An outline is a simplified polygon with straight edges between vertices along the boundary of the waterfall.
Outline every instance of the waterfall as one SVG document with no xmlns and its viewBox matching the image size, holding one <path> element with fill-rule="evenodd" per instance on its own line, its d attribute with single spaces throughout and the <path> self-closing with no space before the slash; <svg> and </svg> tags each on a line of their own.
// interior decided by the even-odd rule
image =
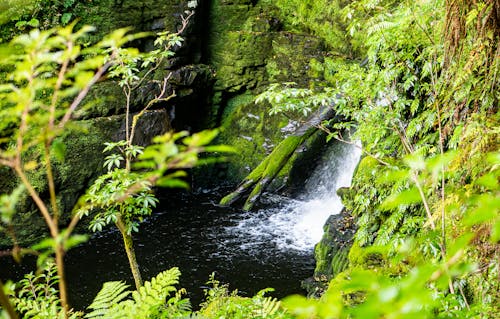
<svg viewBox="0 0 500 319">
<path fill-rule="evenodd" d="M 354 170 L 359 160 L 361 152 L 358 147 L 343 143 L 334 143 L 328 146 L 319 163 L 305 183 L 303 193 L 295 199 L 291 199 L 284 197 L 275 198 L 271 197 L 270 201 L 280 202 L 277 206 L 249 213 L 235 225 L 229 227 L 225 230 L 240 239 L 240 248 L 249 250 L 258 249 L 276 248 L 280 250 L 292 250 L 310 252 L 316 243 L 320 241 L 323 234 L 323 226 L 330 215 L 340 213 L 343 207 L 340 199 L 336 193 L 337 188 L 350 186 L 351 181 Z"/>
</svg>

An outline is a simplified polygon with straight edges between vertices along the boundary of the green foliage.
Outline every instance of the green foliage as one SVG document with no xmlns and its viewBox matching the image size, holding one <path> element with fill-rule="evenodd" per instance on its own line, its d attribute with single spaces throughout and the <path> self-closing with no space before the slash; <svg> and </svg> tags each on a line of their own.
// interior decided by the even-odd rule
<svg viewBox="0 0 500 319">
<path fill-rule="evenodd" d="M 55 139 L 62 131 L 45 132 L 52 115 L 51 108 L 56 108 L 54 116 L 60 121 L 59 126 L 66 124 L 73 109 L 78 106 L 74 101 L 79 101 L 78 94 L 83 95 L 90 83 L 96 82 L 97 70 L 105 64 L 106 56 L 104 49 L 110 44 L 124 43 L 123 38 L 123 32 L 115 33 L 95 46 L 86 48 L 82 48 L 77 42 L 94 29 L 88 26 L 73 32 L 74 24 L 58 30 L 53 29 L 46 31 L 33 30 L 28 34 L 17 37 L 12 43 L 8 58 L 2 60 L 2 67 L 12 71 L 7 76 L 7 81 L 0 85 L 0 111 L 2 134 L 10 134 L 10 141 L 14 141 L 21 135 L 24 140 L 22 151 L 33 148 L 47 138 Z M 22 128 L 13 128 L 20 124 L 19 118 L 27 104 L 31 106 L 25 120 L 30 129 Z M 16 148 L 11 147 L 2 150 L 2 158 L 11 158 Z"/>
<path fill-rule="evenodd" d="M 92 311 L 85 316 L 87 318 L 103 317 L 109 310 L 109 309 L 125 299 L 132 293 L 128 290 L 129 286 L 122 282 L 118 281 L 104 283 L 102 288 L 89 306 L 88 308 Z"/>
<path fill-rule="evenodd" d="M 134 145 L 128 146 L 125 140 L 114 143 L 107 143 L 104 152 L 119 149 L 120 153 L 107 156 L 104 166 L 108 167 L 108 173 L 99 177 L 80 200 L 79 204 L 81 207 L 78 212 L 81 215 L 87 215 L 94 210 L 98 210 L 89 227 L 94 231 L 100 231 L 105 225 L 116 222 L 118 218 L 122 218 L 126 225 L 128 234 L 138 231 L 138 224 L 145 217 L 151 214 L 158 201 L 151 192 L 151 186 L 155 185 L 163 187 L 186 187 L 190 186 L 182 179 L 187 175 L 183 170 L 200 164 L 199 154 L 203 152 L 226 152 L 227 148 L 223 146 L 207 146 L 217 136 L 218 130 L 200 132 L 189 136 L 187 132 L 169 133 L 153 138 L 153 143 L 145 148 Z M 133 171 L 122 167 L 125 157 L 138 158 L 132 165 Z"/>
<path fill-rule="evenodd" d="M 26 319 L 46 319 L 63 318 L 63 313 L 58 294 L 57 286 L 59 279 L 56 273 L 56 266 L 52 263 L 48 263 L 41 273 L 37 275 L 30 273 L 25 275 L 24 278 L 17 283 L 10 286 L 8 291 L 11 301 L 15 306 L 16 310 Z M 79 318 L 82 313 L 73 312 L 69 314 L 69 319 Z"/>
<path fill-rule="evenodd" d="M 22 196 L 25 191 L 25 187 L 21 184 L 10 194 L 0 194 L 0 232 L 5 231 L 12 222 L 13 217 L 16 212 L 16 206 L 18 202 Z"/>
<path fill-rule="evenodd" d="M 125 140 L 114 143 L 110 142 L 106 143 L 103 152 L 108 152 L 117 148 L 121 150 L 121 153 L 113 153 L 105 158 L 104 166 L 108 168 L 108 173 L 100 176 L 88 190 L 87 194 L 80 200 L 87 203 L 79 212 L 79 214 L 87 214 L 91 210 L 98 208 L 99 210 L 94 216 L 89 227 L 92 231 L 101 231 L 103 227 L 111 223 L 116 223 L 119 217 L 125 222 L 128 234 L 138 231 L 138 223 L 145 217 L 150 215 L 152 210 L 156 205 L 158 201 L 156 197 L 151 193 L 151 183 L 146 180 L 141 180 L 141 175 L 137 173 L 133 173 L 124 168 L 121 168 L 121 163 L 125 161 L 125 156 L 130 156 L 133 158 L 142 153 L 143 148 L 135 145 L 128 146 Z M 133 193 L 129 193 L 132 187 L 136 188 Z"/>
<path fill-rule="evenodd" d="M 211 278 L 212 289 L 207 290 L 207 300 L 202 306 L 200 316 L 218 318 L 491 318 L 498 315 L 498 245 L 500 238 L 499 197 L 500 159 L 498 153 L 498 69 L 497 48 L 498 33 L 475 27 L 488 20 L 486 1 L 477 1 L 465 11 L 465 32 L 458 55 L 447 58 L 441 36 L 445 17 L 449 15 L 442 0 L 408 1 L 374 0 L 342 1 L 310 1 L 278 0 L 274 4 L 282 9 L 284 22 L 299 30 L 309 30 L 323 38 L 332 49 L 333 54 L 322 61 L 311 61 L 311 71 L 323 81 L 306 88 L 273 85 L 258 98 L 273 105 L 270 113 L 285 113 L 290 116 L 303 116 L 320 106 L 332 107 L 347 120 L 341 123 L 321 123 L 331 138 L 343 139 L 344 129 L 358 126 L 354 137 L 361 141 L 366 155 L 360 164 L 345 204 L 358 219 L 359 229 L 349 255 L 350 267 L 333 279 L 328 290 L 320 301 L 293 296 L 285 301 L 286 311 L 276 299 L 264 296 L 265 290 L 250 298 L 239 297 Z M 51 155 L 64 162 L 65 146 L 55 142 L 79 102 L 79 97 L 98 77 L 106 62 L 117 62 L 111 71 L 127 95 L 146 78 L 144 68 L 156 68 L 181 41 L 177 34 L 162 33 L 155 44 L 160 47 L 149 54 L 141 54 L 133 48 L 119 49 L 121 44 L 138 36 L 126 36 L 126 30 L 120 30 L 94 47 L 86 48 L 79 45 L 91 29 L 86 27 L 75 33 L 71 25 L 61 30 L 37 31 L 17 38 L 2 64 L 10 73 L 0 88 L 1 163 L 17 170 L 22 176 L 38 167 L 50 167 Z M 137 229 L 137 222 L 150 213 L 156 202 L 150 191 L 152 185 L 186 187 L 183 170 L 199 163 L 200 152 L 225 152 L 226 147 L 206 145 L 216 136 L 216 130 L 189 136 L 185 133 L 168 133 L 154 139 L 152 145 L 143 149 L 131 143 L 138 116 L 127 128 L 127 141 L 106 144 L 106 151 L 120 150 L 107 156 L 105 162 L 108 173 L 99 179 L 80 202 L 81 215 L 96 209 L 95 229 L 124 217 L 129 234 Z M 179 271 L 173 270 L 161 274 L 130 295 L 125 284 L 107 283 L 92 305 L 88 317 L 149 318 L 187 317 L 190 313 L 188 303 L 173 286 L 178 281 Z M 44 277 L 30 275 L 25 278 L 17 294 L 10 292 L 17 309 L 28 318 L 56 318 L 66 313 L 54 287 L 57 282 L 52 272 Z M 85 238 L 71 237 L 52 222 L 56 235 L 34 247 L 41 250 L 65 250 Z M 13 194 L 0 196 L 1 229 L 7 232 L 20 192 L 20 187 Z M 22 10 L 13 18 L 20 29 L 45 24 L 39 18 L 25 19 Z M 61 10 L 56 18 L 64 24 L 72 18 L 71 11 Z M 76 1 L 49 1 L 67 10 Z M 57 208 L 40 205 L 49 214 L 56 214 Z M 17 7 L 13 6 L 0 15 L 0 21 Z M 27 181 L 24 186 L 36 197 L 36 192 Z"/>
<path fill-rule="evenodd" d="M 44 31 L 36 30 L 13 39 L 8 58 L 1 60 L 2 66 L 9 71 L 5 82 L 0 85 L 0 115 L 3 140 L 0 151 L 0 163 L 15 170 L 23 182 L 25 190 L 35 199 L 48 225 L 52 228 L 53 234 L 58 233 L 51 217 L 57 219 L 59 213 L 55 201 L 55 194 L 51 194 L 52 217 L 43 202 L 37 198 L 35 182 L 26 176 L 36 168 L 51 166 L 52 155 L 60 162 L 64 162 L 65 145 L 57 137 L 63 135 L 63 130 L 70 120 L 73 112 L 78 106 L 90 87 L 102 74 L 107 67 L 105 63 L 107 58 L 105 51 L 109 44 L 125 43 L 123 32 L 118 32 L 104 39 L 99 44 L 85 48 L 77 43 L 93 29 L 87 26 L 75 32 L 73 24 L 63 28 Z M 12 209 L 2 210 L 3 223 L 11 222 Z M 15 198 L 19 198 L 20 192 L 16 190 L 5 204 L 13 207 Z M 58 244 L 68 247 L 64 242 L 70 238 L 69 234 L 63 234 Z M 43 178 L 50 183 L 53 178 L 52 172 L 48 170 Z M 8 199 L 7 195 L 2 195 L 2 198 Z"/>
<path fill-rule="evenodd" d="M 206 301 L 201 304 L 201 309 L 199 312 L 203 318 L 230 318 L 234 319 L 257 318 L 261 319 L 266 318 L 291 318 L 283 308 L 280 301 L 275 298 L 269 297 L 265 297 L 265 294 L 274 290 L 269 288 L 259 291 L 253 298 L 245 298 L 237 295 L 237 291 L 229 292 L 228 285 L 222 285 L 214 277 L 213 273 L 207 283 L 212 287 L 205 290 Z"/>
<path fill-rule="evenodd" d="M 305 89 L 295 88 L 296 83 L 291 82 L 287 83 L 270 85 L 267 90 L 257 96 L 254 103 L 261 103 L 265 101 L 269 102 L 272 106 L 269 112 L 270 115 L 285 113 L 291 117 L 299 115 L 306 116 L 313 110 L 321 106 L 328 107 L 333 106 L 337 99 L 332 94 L 330 89 L 326 88 L 322 91 L 318 92 L 311 89 Z"/>
<path fill-rule="evenodd" d="M 49 29 L 54 27 L 67 25 L 81 15 L 81 6 L 78 5 L 83 1 L 77 0 L 0 0 L 0 43 L 8 41 L 18 34 L 37 28 L 44 29 Z"/>
<path fill-rule="evenodd" d="M 287 25 L 294 29 L 302 31 L 309 31 L 321 37 L 338 53 L 346 53 L 350 51 L 349 43 L 347 35 L 344 31 L 344 24 L 339 14 L 340 8 L 344 5 L 346 1 L 338 0 L 333 1 L 323 0 L 310 1 L 290 0 L 268 1 L 280 9 L 281 17 Z"/>
<path fill-rule="evenodd" d="M 10 21 L 15 21 L 19 20 L 22 16 L 32 12 L 34 10 L 35 4 L 37 0 L 4 0 L 0 2 L 0 26 Z"/>
<path fill-rule="evenodd" d="M 176 267 L 159 274 L 150 281 L 145 282 L 144 286 L 133 292 L 127 291 L 128 286 L 121 282 L 108 282 L 104 284 L 102 289 L 88 308 L 92 311 L 85 316 L 85 318 L 178 318 L 186 316 L 190 313 L 190 305 L 188 300 L 181 297 L 185 290 L 178 290 L 173 286 L 179 283 L 180 272 Z M 128 299 L 129 295 L 133 298 Z"/>
<path fill-rule="evenodd" d="M 336 16 L 343 16 L 352 52 L 366 54 L 366 60 L 361 63 L 336 57 L 327 57 L 323 62 L 311 61 L 311 69 L 323 82 L 308 88 L 293 89 L 274 84 L 258 98 L 271 103 L 270 113 L 285 113 L 290 116 L 309 111 L 324 101 L 347 120 L 340 123 L 323 123 L 320 127 L 332 137 L 344 141 L 345 130 L 356 126 L 356 132 L 352 138 L 361 140 L 365 155 L 355 173 L 352 189 L 344 199 L 346 207 L 358 218 L 358 230 L 349 256 L 350 266 L 345 273 L 334 279 L 323 301 L 308 301 L 303 298 L 294 298 L 287 304 L 298 317 L 381 318 L 468 318 L 478 316 L 489 317 L 498 311 L 498 294 L 478 288 L 483 284 L 489 288 L 490 273 L 484 269 L 498 269 L 498 222 L 499 218 L 498 157 L 498 59 L 494 59 L 498 41 L 498 28 L 482 34 L 475 26 L 488 29 L 486 11 L 495 9 L 495 4 L 483 2 L 467 6 L 464 36 L 460 53 L 447 62 L 441 35 L 446 15 L 453 16 L 454 12 L 444 12 L 445 4 L 441 0 L 418 1 L 360 1 L 343 2 L 333 1 L 331 5 L 340 6 Z M 301 21 L 320 1 L 305 2 L 278 1 L 296 22 L 311 26 L 316 22 Z M 316 26 L 317 35 L 328 28 Z M 475 263 L 486 266 L 476 270 Z M 486 15 L 478 19 L 480 11 Z"/>
</svg>

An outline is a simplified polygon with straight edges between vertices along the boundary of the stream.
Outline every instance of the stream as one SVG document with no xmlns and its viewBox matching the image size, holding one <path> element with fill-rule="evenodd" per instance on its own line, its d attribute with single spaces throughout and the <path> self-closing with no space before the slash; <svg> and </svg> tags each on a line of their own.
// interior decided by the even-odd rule
<svg viewBox="0 0 500 319">
<path fill-rule="evenodd" d="M 313 248 L 322 237 L 324 221 L 332 214 L 339 213 L 343 207 L 335 191 L 340 187 L 350 185 L 351 177 L 360 155 L 358 148 L 343 144 L 335 144 L 328 148 L 318 166 L 312 169 L 309 179 L 305 182 L 302 194 L 293 199 L 277 195 L 269 194 L 264 195 L 262 208 L 255 212 L 246 212 L 216 205 L 221 196 L 217 194 L 188 194 L 179 192 L 172 196 L 161 198 L 161 207 L 141 225 L 139 233 L 134 235 L 137 258 L 141 268 L 143 279 L 148 280 L 160 271 L 176 266 L 182 273 L 179 287 L 186 288 L 194 309 L 204 300 L 204 289 L 211 273 L 215 271 L 215 278 L 223 283 L 228 283 L 230 290 L 237 289 L 242 296 L 251 296 L 260 290 L 269 287 L 274 287 L 273 296 L 279 298 L 296 293 L 305 294 L 300 285 L 301 281 L 312 275 L 314 270 Z M 105 281 L 125 280 L 132 286 L 133 282 L 119 232 L 111 229 L 95 235 L 85 244 L 71 250 L 66 257 L 67 273 L 71 305 L 77 309 L 83 309 L 90 303 Z M 0 275 L 1 279 L 12 278 L 19 279 L 19 274 L 28 272 L 34 261 L 15 267 L 12 262 L 4 258 L 1 262 Z"/>
</svg>

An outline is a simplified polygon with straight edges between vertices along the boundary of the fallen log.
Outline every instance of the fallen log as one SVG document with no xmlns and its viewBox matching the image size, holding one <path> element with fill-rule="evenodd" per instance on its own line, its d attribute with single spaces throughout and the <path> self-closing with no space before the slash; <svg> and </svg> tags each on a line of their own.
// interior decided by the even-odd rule
<svg viewBox="0 0 500 319">
<path fill-rule="evenodd" d="M 243 207 L 245 211 L 251 210 L 256 201 L 265 189 L 272 181 L 286 164 L 296 150 L 315 130 L 311 130 L 301 136 L 291 135 L 284 139 L 237 187 L 236 190 L 224 197 L 220 202 L 221 205 L 227 206 L 231 205 L 242 197 L 247 194 L 250 189 L 253 188 Z"/>
<path fill-rule="evenodd" d="M 304 124 L 296 130 L 294 134 L 287 137 L 277 145 L 271 153 L 239 184 L 235 190 L 221 199 L 220 205 L 226 206 L 230 206 L 250 192 L 243 206 L 243 210 L 248 211 L 252 209 L 255 203 L 266 188 L 275 178 L 287 163 L 294 153 L 297 148 L 301 145 L 318 130 L 317 125 L 323 121 L 334 117 L 335 113 L 331 107 L 321 107 L 307 119 Z"/>
</svg>

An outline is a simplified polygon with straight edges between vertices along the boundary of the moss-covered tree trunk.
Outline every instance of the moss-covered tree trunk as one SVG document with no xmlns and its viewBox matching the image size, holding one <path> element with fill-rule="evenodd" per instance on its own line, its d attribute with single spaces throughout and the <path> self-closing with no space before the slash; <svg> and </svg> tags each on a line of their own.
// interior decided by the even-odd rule
<svg viewBox="0 0 500 319">
<path fill-rule="evenodd" d="M 124 222 L 121 217 L 118 217 L 116 224 L 122 236 L 130 267 L 134 280 L 136 288 L 139 289 L 143 284 L 142 278 L 133 245 L 133 240 L 132 235 L 128 233 Z"/>
<path fill-rule="evenodd" d="M 288 161 L 299 146 L 312 135 L 315 129 L 310 129 L 304 134 L 300 136 L 293 135 L 286 138 L 245 178 L 235 190 L 223 198 L 220 202 L 221 205 L 227 206 L 231 205 L 248 193 L 249 190 L 253 187 L 243 206 L 244 211 L 248 211 L 252 209 L 255 203 L 262 193 L 278 174 Z"/>
</svg>

